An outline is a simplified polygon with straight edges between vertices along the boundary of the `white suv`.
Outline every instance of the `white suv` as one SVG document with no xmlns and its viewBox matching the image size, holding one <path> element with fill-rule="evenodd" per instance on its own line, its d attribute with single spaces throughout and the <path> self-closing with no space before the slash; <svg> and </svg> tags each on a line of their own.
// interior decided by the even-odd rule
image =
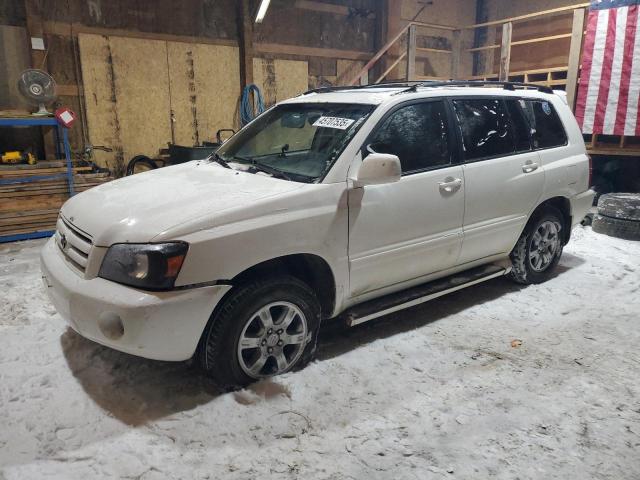
<svg viewBox="0 0 640 480">
<path fill-rule="evenodd" d="M 148 358 L 180 361 L 196 355 L 207 372 L 221 385 L 232 388 L 304 365 L 312 356 L 321 322 L 339 318 L 353 325 L 504 274 L 521 283 L 538 283 L 550 277 L 574 227 L 591 207 L 590 166 L 580 130 L 564 99 L 547 88 L 521 84 L 480 84 L 453 82 L 323 89 L 312 91 L 272 107 L 225 143 L 214 157 L 132 176 L 91 189 L 70 199 L 62 208 L 55 235 L 44 247 L 41 257 L 43 277 L 55 307 L 78 334 L 115 349 Z"/>
</svg>

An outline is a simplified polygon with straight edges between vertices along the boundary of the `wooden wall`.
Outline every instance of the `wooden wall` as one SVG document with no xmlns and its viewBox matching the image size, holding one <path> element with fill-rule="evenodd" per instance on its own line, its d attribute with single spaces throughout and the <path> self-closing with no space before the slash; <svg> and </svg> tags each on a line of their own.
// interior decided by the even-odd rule
<svg viewBox="0 0 640 480">
<path fill-rule="evenodd" d="M 136 153 L 154 155 L 172 139 L 186 145 L 212 139 L 217 128 L 238 127 L 237 109 L 240 91 L 238 51 L 238 25 L 235 0 L 108 0 L 17 0 L 0 3 L 0 24 L 16 24 L 24 28 L 35 23 L 41 27 L 47 49 L 45 67 L 58 82 L 59 104 L 68 105 L 79 114 L 80 120 L 71 131 L 72 149 L 77 151 L 87 144 L 107 145 L 116 149 L 116 154 L 109 156 L 96 151 L 98 162 L 118 169 Z M 255 82 L 264 88 L 267 104 L 301 93 L 309 87 L 347 82 L 354 71 L 373 55 L 376 45 L 374 35 L 378 0 L 313 1 L 299 0 L 273 0 L 263 23 L 254 28 L 254 46 Z"/>
</svg>

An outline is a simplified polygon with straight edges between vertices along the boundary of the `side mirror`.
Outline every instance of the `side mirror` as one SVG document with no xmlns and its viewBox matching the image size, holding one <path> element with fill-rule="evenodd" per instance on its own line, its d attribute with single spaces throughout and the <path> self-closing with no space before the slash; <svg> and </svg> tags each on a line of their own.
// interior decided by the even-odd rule
<svg viewBox="0 0 640 480">
<path fill-rule="evenodd" d="M 379 153 L 372 153 L 365 158 L 360 166 L 356 176 L 353 180 L 355 187 L 361 187 L 367 185 L 374 185 L 398 182 L 401 178 L 401 166 L 399 158 L 395 155 Z"/>
</svg>

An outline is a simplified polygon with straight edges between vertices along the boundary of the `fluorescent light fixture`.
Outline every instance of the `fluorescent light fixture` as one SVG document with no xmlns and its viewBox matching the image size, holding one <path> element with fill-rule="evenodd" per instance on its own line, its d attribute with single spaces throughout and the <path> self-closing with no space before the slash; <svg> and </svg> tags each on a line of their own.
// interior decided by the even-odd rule
<svg viewBox="0 0 640 480">
<path fill-rule="evenodd" d="M 260 5 L 257 12 L 255 20 L 255 23 L 260 23 L 262 22 L 264 18 L 270 3 L 270 0 L 261 0 Z"/>
</svg>

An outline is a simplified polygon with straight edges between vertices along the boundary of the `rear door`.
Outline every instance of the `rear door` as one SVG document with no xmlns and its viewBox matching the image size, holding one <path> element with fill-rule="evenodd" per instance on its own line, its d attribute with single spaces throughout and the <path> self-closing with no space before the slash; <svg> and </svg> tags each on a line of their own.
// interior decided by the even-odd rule
<svg viewBox="0 0 640 480">
<path fill-rule="evenodd" d="M 517 240 L 527 220 L 529 214 L 536 205 L 543 191 L 545 175 L 537 152 L 531 148 L 529 126 L 517 99 L 480 97 L 476 98 L 453 98 L 452 103 L 458 124 L 463 148 L 465 191 L 465 209 L 463 227 L 463 243 L 458 263 L 462 264 L 494 255 L 509 252 Z"/>
<path fill-rule="evenodd" d="M 398 155 L 402 166 L 402 177 L 399 182 L 381 185 L 372 185 L 349 190 L 349 244 L 350 292 L 353 298 L 381 288 L 401 284 L 428 274 L 454 266 L 460 251 L 464 205 L 464 187 L 462 177 L 462 166 L 455 162 L 455 134 L 451 127 L 452 117 L 445 100 L 414 102 L 403 104 L 390 111 L 371 134 L 363 149 L 363 156 L 372 151 Z"/>
</svg>

